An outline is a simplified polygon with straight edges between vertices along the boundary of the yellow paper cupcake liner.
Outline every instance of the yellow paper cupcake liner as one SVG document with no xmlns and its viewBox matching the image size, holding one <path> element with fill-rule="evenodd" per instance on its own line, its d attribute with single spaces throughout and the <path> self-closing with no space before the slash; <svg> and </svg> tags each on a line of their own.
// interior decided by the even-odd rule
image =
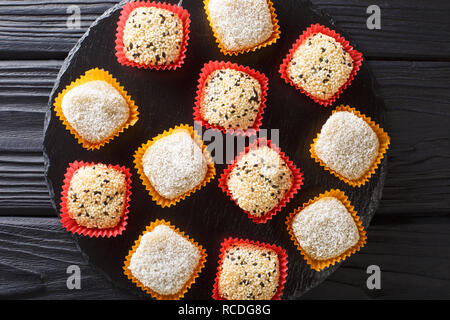
<svg viewBox="0 0 450 320">
<path fill-rule="evenodd" d="M 272 35 L 265 41 L 253 47 L 236 51 L 232 51 L 228 50 L 223 46 L 211 20 L 210 15 L 209 9 L 209 4 L 210 0 L 203 0 L 204 6 L 205 11 L 211 28 L 219 48 L 222 53 L 226 55 L 236 55 L 246 53 L 252 51 L 256 51 L 256 50 L 270 45 L 276 43 L 279 38 L 281 33 L 280 28 L 275 10 L 272 1 L 268 0 L 267 1 L 271 14 L 273 29 Z"/>
<path fill-rule="evenodd" d="M 179 228 L 174 227 L 171 223 L 164 220 L 160 220 L 158 219 L 150 224 L 135 242 L 125 259 L 123 269 L 124 273 L 127 277 L 130 280 L 139 288 L 156 299 L 161 300 L 180 300 L 195 282 L 205 265 L 207 255 L 205 249 L 195 241 L 183 232 L 180 231 Z M 142 236 L 148 232 L 151 232 L 157 225 L 165 225 L 169 227 L 196 246 L 199 249 L 201 257 L 197 265 L 192 274 L 188 280 L 180 290 L 180 291 L 175 294 L 167 295 L 162 295 L 156 292 L 150 288 L 141 283 L 138 279 L 134 277 L 129 268 L 131 258 L 139 246 Z"/>
<path fill-rule="evenodd" d="M 216 171 L 214 163 L 211 156 L 203 142 L 192 126 L 182 124 L 163 132 L 145 143 L 134 153 L 134 163 L 141 180 L 146 189 L 156 203 L 162 207 L 169 207 L 186 198 L 203 187 L 215 177 Z M 174 199 L 168 199 L 161 196 L 153 186 L 148 178 L 145 174 L 142 163 L 142 159 L 147 149 L 157 141 L 162 138 L 170 135 L 177 130 L 184 130 L 182 129 L 189 131 L 193 139 L 202 150 L 208 164 L 208 168 L 204 180 L 197 186 Z"/>
<path fill-rule="evenodd" d="M 63 123 L 67 130 L 71 132 L 71 133 L 83 147 L 89 150 L 93 150 L 98 149 L 108 143 L 126 129 L 135 124 L 138 120 L 139 113 L 137 110 L 138 108 L 135 103 L 127 93 L 123 86 L 107 71 L 98 68 L 94 68 L 89 70 L 83 75 L 74 81 L 58 94 L 59 95 L 55 98 L 54 107 L 56 114 Z M 99 143 L 93 143 L 86 140 L 73 128 L 67 120 L 62 110 L 62 101 L 65 94 L 70 90 L 82 84 L 97 80 L 102 80 L 113 86 L 123 97 L 127 103 L 130 111 L 128 120 L 120 127 L 108 137 Z"/>
<path fill-rule="evenodd" d="M 390 138 L 388 134 L 377 124 L 368 117 L 362 114 L 354 108 L 347 105 L 341 105 L 336 108 L 332 113 L 333 114 L 340 111 L 346 111 L 354 113 L 357 116 L 365 121 L 372 129 L 376 134 L 378 138 L 379 143 L 379 147 L 378 154 L 374 161 L 364 175 L 359 178 L 355 180 L 351 180 L 341 175 L 337 172 L 326 165 L 317 155 L 315 151 L 315 145 L 319 137 L 320 133 L 319 132 L 311 145 L 310 149 L 311 157 L 317 162 L 326 170 L 338 178 L 342 181 L 348 184 L 353 187 L 360 187 L 366 183 L 375 172 L 382 160 L 389 147 L 390 142 Z"/>
<path fill-rule="evenodd" d="M 307 263 L 313 270 L 318 271 L 344 260 L 361 249 L 366 244 L 367 240 L 366 232 L 358 215 L 354 208 L 343 191 L 336 189 L 332 189 L 319 195 L 305 203 L 287 216 L 286 223 L 287 229 L 297 248 L 304 257 Z M 355 245 L 348 249 L 340 255 L 336 257 L 325 260 L 316 260 L 312 258 L 304 251 L 296 237 L 293 230 L 292 225 L 294 219 L 297 214 L 301 214 L 302 210 L 313 203 L 324 197 L 334 197 L 341 201 L 353 218 L 359 233 L 359 240 Z"/>
</svg>

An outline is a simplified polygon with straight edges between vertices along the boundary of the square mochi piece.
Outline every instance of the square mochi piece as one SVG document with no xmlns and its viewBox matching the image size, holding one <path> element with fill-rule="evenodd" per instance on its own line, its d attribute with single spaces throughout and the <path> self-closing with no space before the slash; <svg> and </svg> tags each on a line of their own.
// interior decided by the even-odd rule
<svg viewBox="0 0 450 320">
<path fill-rule="evenodd" d="M 252 216 L 257 217 L 261 217 L 276 207 L 290 189 L 293 183 L 294 177 L 292 171 L 283 159 L 278 152 L 267 146 L 260 146 L 254 149 L 250 149 L 235 165 L 229 175 L 227 184 L 230 192 L 233 198 L 242 209 L 246 211 Z"/>
<path fill-rule="evenodd" d="M 167 225 L 161 224 L 156 226 L 153 230 L 145 233 L 141 238 L 139 245 L 131 257 L 128 268 L 133 276 L 138 280 L 146 287 L 163 296 L 179 294 L 196 270 L 202 256 L 200 251 L 197 246 Z"/>
<path fill-rule="evenodd" d="M 145 152 L 142 158 L 143 171 L 158 194 L 167 199 L 174 199 L 184 194 L 199 185 L 204 181 L 208 168 L 208 162 L 201 148 L 194 140 L 188 130 L 184 129 L 176 129 L 169 135 L 163 137 L 154 142 Z"/>
<path fill-rule="evenodd" d="M 272 249 L 251 244 L 244 243 L 232 244 L 227 248 L 224 254 L 223 261 L 220 267 L 221 270 L 218 276 L 218 292 L 220 296 L 228 300 L 269 300 L 273 298 L 277 291 L 280 280 L 280 263 L 277 252 Z"/>
<path fill-rule="evenodd" d="M 245 72 L 227 68 L 213 71 L 206 80 L 204 86 L 204 92 L 201 104 L 201 111 L 203 119 L 209 123 L 215 125 L 228 129 L 240 129 L 245 130 L 253 126 L 260 108 L 262 97 L 262 89 L 259 81 Z"/>
<path fill-rule="evenodd" d="M 351 56 L 345 49 L 340 42 L 336 41 L 334 38 L 319 32 L 304 40 L 302 44 L 296 49 L 287 67 L 287 74 L 294 84 L 306 91 L 313 97 L 319 100 L 327 100 L 333 97 L 348 80 L 353 69 L 353 60 Z"/>
<path fill-rule="evenodd" d="M 358 228 L 351 214 L 340 200 L 334 197 L 323 197 L 309 205 L 299 212 L 292 220 L 292 230 L 297 240 L 301 247 L 308 256 L 314 260 L 322 261 L 338 257 L 358 243 L 360 237 Z"/>
<path fill-rule="evenodd" d="M 69 185 L 67 197 L 67 207 L 69 216 L 79 225 L 84 227 L 101 229 L 112 228 L 118 225 L 124 213 L 126 204 L 126 191 L 128 186 L 125 174 L 122 172 L 113 168 L 109 168 L 103 164 L 94 164 L 80 167 L 74 172 Z"/>
<path fill-rule="evenodd" d="M 134 9 L 130 14 L 125 24 L 123 32 L 123 48 L 125 56 L 129 60 L 139 64 L 158 66 L 159 65 L 169 65 L 175 63 L 180 56 L 183 38 L 183 22 L 177 14 L 169 10 L 151 6 L 149 7 L 139 7 Z"/>
<path fill-rule="evenodd" d="M 129 118 L 130 114 L 130 109 L 125 99 L 117 89 L 107 82 L 102 80 L 93 80 L 76 86 L 65 93 L 62 99 L 61 106 L 62 111 L 67 121 L 78 134 L 85 140 L 93 144 L 97 144 L 107 140 L 118 130 L 123 127 Z"/>
<path fill-rule="evenodd" d="M 338 111 L 331 115 L 322 128 L 314 145 L 314 149 L 317 156 L 326 166 L 349 180 L 355 180 L 364 176 L 378 156 L 379 150 L 379 143 L 378 136 L 367 122 L 350 111 Z"/>
<path fill-rule="evenodd" d="M 231 51 L 238 51 L 255 47 L 269 39 L 274 31 L 274 27 L 272 23 L 272 17 L 268 2 L 267 0 L 210 0 L 208 6 L 209 14 L 212 26 L 216 33 L 219 41 L 226 50 Z"/>
</svg>

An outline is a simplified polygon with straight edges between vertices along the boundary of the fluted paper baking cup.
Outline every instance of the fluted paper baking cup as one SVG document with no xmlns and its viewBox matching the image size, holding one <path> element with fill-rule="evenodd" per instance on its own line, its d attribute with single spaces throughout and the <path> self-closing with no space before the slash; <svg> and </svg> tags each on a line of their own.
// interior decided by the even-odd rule
<svg viewBox="0 0 450 320">
<path fill-rule="evenodd" d="M 378 137 L 379 145 L 378 155 L 377 156 L 372 164 L 363 176 L 355 180 L 351 180 L 341 175 L 337 172 L 326 165 L 317 155 L 315 151 L 315 146 L 316 142 L 319 138 L 320 132 L 319 132 L 311 145 L 310 150 L 311 157 L 325 169 L 338 178 L 342 181 L 354 187 L 360 187 L 370 180 L 371 176 L 375 174 L 376 170 L 384 157 L 389 147 L 390 141 L 389 135 L 377 124 L 368 117 L 362 114 L 354 108 L 348 106 L 341 105 L 331 112 L 333 113 L 341 111 L 346 111 L 351 112 L 357 116 L 365 121 L 372 129 Z"/>
<path fill-rule="evenodd" d="M 190 29 L 190 16 L 188 11 L 180 6 L 168 4 L 164 2 L 140 1 L 126 3 L 123 7 L 121 13 L 117 26 L 117 30 L 115 44 L 116 55 L 118 62 L 124 66 L 129 66 L 138 68 L 142 68 L 160 70 L 174 70 L 182 66 L 185 60 L 189 37 Z M 172 64 L 162 65 L 154 65 L 137 63 L 127 58 L 124 51 L 123 38 L 124 29 L 129 16 L 132 11 L 140 7 L 154 7 L 170 11 L 177 15 L 183 21 L 183 37 L 178 58 Z"/>
<path fill-rule="evenodd" d="M 127 167 L 107 164 L 107 168 L 122 172 L 126 178 L 126 189 L 124 193 L 124 209 L 120 221 L 115 227 L 102 229 L 96 228 L 88 228 L 84 226 L 78 225 L 76 221 L 71 216 L 67 205 L 68 197 L 68 193 L 70 186 L 71 180 L 75 172 L 80 168 L 88 166 L 94 166 L 102 163 L 86 163 L 82 161 L 74 161 L 76 162 L 70 163 L 65 174 L 63 184 L 61 195 L 61 212 L 60 214 L 62 226 L 68 231 L 73 233 L 90 237 L 115 237 L 122 234 L 125 229 L 126 229 L 130 203 L 131 193 L 131 173 Z"/>
<path fill-rule="evenodd" d="M 287 229 L 291 237 L 297 248 L 303 256 L 309 266 L 316 271 L 320 271 L 345 259 L 361 249 L 366 244 L 367 240 L 366 232 L 358 215 L 354 208 L 343 191 L 336 189 L 332 189 L 319 195 L 305 203 L 294 211 L 290 213 L 286 220 Z M 351 215 L 358 230 L 359 236 L 358 242 L 353 246 L 341 254 L 339 256 L 324 260 L 316 260 L 309 256 L 301 246 L 294 233 L 292 226 L 293 220 L 298 214 L 302 214 L 302 209 L 325 197 L 333 197 L 341 201 Z"/>
<path fill-rule="evenodd" d="M 259 130 L 262 124 L 263 113 L 266 106 L 266 99 L 268 88 L 268 79 L 264 74 L 249 68 L 229 62 L 210 61 L 204 65 L 202 69 L 199 77 L 194 108 L 194 120 L 198 122 L 207 129 L 212 129 L 219 130 L 226 133 L 248 136 L 256 134 Z M 202 111 L 202 107 L 205 85 L 210 74 L 217 70 L 221 70 L 222 69 L 231 69 L 243 72 L 249 75 L 257 80 L 261 87 L 261 101 L 253 126 L 247 129 L 229 129 L 217 125 L 211 124 L 203 118 Z"/>
<path fill-rule="evenodd" d="M 326 106 L 333 104 L 339 97 L 345 89 L 349 86 L 359 70 L 363 60 L 362 54 L 353 48 L 347 40 L 339 34 L 332 30 L 319 24 L 314 24 L 307 28 L 293 45 L 280 67 L 279 71 L 283 80 L 287 83 L 291 85 L 304 94 L 315 101 L 317 103 Z M 308 92 L 299 86 L 296 85 L 289 77 L 287 72 L 288 66 L 295 52 L 299 47 L 305 41 L 310 37 L 317 33 L 321 33 L 331 37 L 341 44 L 346 51 L 351 57 L 353 61 L 353 68 L 347 80 L 338 90 L 333 96 L 325 100 L 318 99 L 314 97 Z"/>
<path fill-rule="evenodd" d="M 139 117 L 138 108 L 135 103 L 124 88 L 109 72 L 98 68 L 93 68 L 88 71 L 62 90 L 55 99 L 54 105 L 54 109 L 58 118 L 60 119 L 66 128 L 86 150 L 92 150 L 98 149 L 108 143 L 130 126 L 132 126 L 138 121 Z M 126 101 L 129 108 L 129 118 L 123 125 L 118 128 L 107 138 L 97 143 L 92 143 L 81 136 L 70 124 L 66 118 L 62 110 L 62 101 L 66 93 L 70 90 L 82 84 L 92 81 L 96 81 L 97 80 L 101 80 L 106 82 L 115 88 L 122 96 Z"/>
<path fill-rule="evenodd" d="M 246 239 L 241 239 L 229 237 L 222 242 L 220 252 L 215 280 L 213 287 L 212 298 L 216 300 L 228 300 L 220 295 L 218 286 L 224 258 L 226 252 L 230 246 L 235 245 L 250 245 L 273 250 L 277 253 L 279 262 L 279 281 L 276 293 L 274 295 L 271 300 L 280 300 L 283 292 L 284 286 L 286 282 L 288 266 L 288 257 L 286 251 L 282 248 L 273 244 L 268 244 L 261 242 L 257 241 L 253 241 Z"/>
<path fill-rule="evenodd" d="M 154 298 L 160 300 L 179 300 L 183 298 L 186 293 L 195 282 L 204 266 L 207 258 L 206 250 L 194 240 L 174 226 L 171 223 L 164 220 L 156 220 L 148 226 L 135 242 L 125 259 L 123 269 L 125 276 L 135 284 L 140 289 Z M 165 225 L 169 227 L 184 238 L 191 242 L 199 251 L 201 256 L 197 265 L 190 277 L 183 286 L 177 293 L 168 295 L 162 295 L 141 283 L 137 278 L 135 278 L 129 268 L 131 260 L 131 258 L 139 246 L 142 236 L 148 232 L 152 232 L 155 227 L 160 225 Z"/>
<path fill-rule="evenodd" d="M 254 223 L 265 223 L 273 217 L 277 213 L 291 200 L 301 187 L 303 184 L 303 175 L 291 160 L 275 145 L 270 143 L 272 142 L 264 138 L 259 138 L 249 146 L 239 155 L 235 159 L 222 173 L 219 180 L 219 186 L 225 194 L 227 194 L 234 203 L 239 207 L 239 205 L 228 188 L 228 178 L 236 164 L 246 154 L 251 150 L 258 148 L 260 146 L 267 146 L 276 151 L 290 169 L 293 175 L 293 182 L 291 187 L 280 202 L 271 210 L 262 216 L 260 217 L 255 217 L 249 212 L 241 208 Z"/>
<path fill-rule="evenodd" d="M 209 4 L 210 0 L 203 0 L 205 12 L 214 36 L 220 50 L 223 54 L 233 56 L 231 55 L 236 55 L 256 51 L 256 50 L 276 43 L 279 38 L 281 33 L 280 28 L 275 10 L 272 1 L 268 0 L 267 1 L 271 15 L 273 31 L 270 37 L 265 41 L 261 43 L 250 48 L 235 51 L 231 51 L 226 49 L 221 42 L 219 37 L 215 29 L 210 16 L 209 8 Z"/>
<path fill-rule="evenodd" d="M 142 182 L 149 194 L 156 203 L 162 207 L 169 207 L 175 205 L 182 200 L 199 190 L 214 178 L 216 171 L 214 163 L 211 156 L 203 142 L 199 136 L 195 131 L 194 128 L 186 124 L 181 124 L 160 134 L 143 144 L 134 154 L 134 164 Z M 201 147 L 203 154 L 207 161 L 208 167 L 204 180 L 199 185 L 179 196 L 173 199 L 167 199 L 160 195 L 153 186 L 149 179 L 145 174 L 142 162 L 142 159 L 147 149 L 158 140 L 170 135 L 175 131 L 181 129 L 188 130 L 192 138 L 199 147 Z"/>
</svg>

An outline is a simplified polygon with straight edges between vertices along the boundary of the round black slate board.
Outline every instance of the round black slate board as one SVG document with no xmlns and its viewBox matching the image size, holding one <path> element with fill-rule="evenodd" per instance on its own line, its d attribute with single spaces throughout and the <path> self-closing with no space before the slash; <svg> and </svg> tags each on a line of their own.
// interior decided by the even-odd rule
<svg viewBox="0 0 450 320">
<path fill-rule="evenodd" d="M 87 259 L 117 285 L 127 289 L 139 296 L 145 296 L 122 273 L 123 260 L 131 246 L 148 224 L 158 218 L 168 220 L 206 247 L 208 257 L 206 265 L 196 282 L 186 295 L 185 299 L 209 299 L 211 295 L 221 241 L 228 236 L 246 238 L 279 245 L 287 250 L 289 263 L 288 276 L 282 299 L 297 298 L 307 290 L 317 285 L 335 270 L 337 266 L 317 272 L 310 269 L 291 241 L 285 226 L 285 219 L 288 213 L 312 197 L 331 188 L 338 188 L 346 192 L 362 219 L 363 225 L 367 228 L 380 200 L 385 175 L 386 158 L 369 183 L 361 188 L 352 188 L 325 171 L 310 158 L 309 147 L 313 139 L 336 105 L 347 104 L 356 108 L 383 126 L 383 102 L 377 95 L 374 80 L 365 62 L 351 85 L 332 106 L 326 108 L 317 104 L 288 85 L 281 79 L 278 70 L 283 59 L 300 33 L 313 23 L 319 23 L 332 28 L 345 36 L 334 24 L 332 19 L 312 7 L 309 2 L 294 0 L 274 1 L 281 29 L 281 39 L 275 44 L 252 53 L 231 57 L 221 54 L 216 44 L 206 18 L 201 0 L 185 0 L 182 6 L 190 12 L 192 24 L 186 60 L 182 68 L 175 71 L 163 71 L 145 70 L 122 66 L 116 61 L 114 45 L 116 25 L 123 3 L 114 6 L 97 19 L 69 54 L 60 71 L 50 98 L 50 107 L 46 115 L 44 150 L 46 162 L 46 176 L 51 194 L 58 213 L 63 176 L 69 162 L 77 160 L 92 161 L 124 165 L 130 168 L 133 175 L 132 198 L 127 229 L 122 236 L 110 239 L 102 239 L 74 236 Z M 165 130 L 181 123 L 193 124 L 192 115 L 198 75 L 204 63 L 210 60 L 232 61 L 263 72 L 269 77 L 269 92 L 262 128 L 279 129 L 279 146 L 304 173 L 304 186 L 289 204 L 266 224 L 255 224 L 219 189 L 217 178 L 205 187 L 174 207 L 161 208 L 153 202 L 143 186 L 132 164 L 134 151 L 144 142 Z M 103 68 L 112 73 L 131 95 L 139 107 L 140 119 L 135 126 L 131 127 L 100 150 L 90 151 L 83 149 L 63 126 L 51 107 L 57 94 L 67 85 L 93 66 Z M 216 164 L 217 174 L 221 174 L 226 165 Z M 357 50 L 356 42 L 346 37 Z"/>
</svg>

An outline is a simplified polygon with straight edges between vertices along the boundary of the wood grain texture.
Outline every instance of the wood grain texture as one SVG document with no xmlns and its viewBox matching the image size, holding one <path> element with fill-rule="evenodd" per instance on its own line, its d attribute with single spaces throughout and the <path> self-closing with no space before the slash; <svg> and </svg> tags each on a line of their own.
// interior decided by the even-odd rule
<svg viewBox="0 0 450 320">
<path fill-rule="evenodd" d="M 320 283 L 338 267 L 331 267 L 319 273 L 311 270 L 297 253 L 285 229 L 285 214 L 318 193 L 331 188 L 338 188 L 345 192 L 356 209 L 364 227 L 368 226 L 378 207 L 386 175 L 386 158 L 382 161 L 377 171 L 363 187 L 356 188 L 346 185 L 326 172 L 312 160 L 308 152 L 312 139 L 331 113 L 331 109 L 318 108 L 316 103 L 290 87 L 279 77 L 278 66 L 298 35 L 297 27 L 304 29 L 316 22 L 335 28 L 326 18 L 311 11 L 309 3 L 293 0 L 278 3 L 277 12 L 281 27 L 285 30 L 284 37 L 269 47 L 251 54 L 235 57 L 231 60 L 240 65 L 248 65 L 266 75 L 269 80 L 270 92 L 267 97 L 267 107 L 264 112 L 263 128 L 280 128 L 278 145 L 300 169 L 304 176 L 304 182 L 299 193 L 277 214 L 267 223 L 257 225 L 251 221 L 234 202 L 229 200 L 217 186 L 217 179 L 175 206 L 163 209 L 152 201 L 133 168 L 132 155 L 138 147 L 148 139 L 180 123 L 192 124 L 192 104 L 197 86 L 198 74 L 205 62 L 223 60 L 215 41 L 204 36 L 209 31 L 202 2 L 184 2 L 184 6 L 191 14 L 189 49 L 186 55 L 186 64 L 179 70 L 168 72 L 146 72 L 121 66 L 114 55 L 116 31 L 111 26 L 117 22 L 123 4 L 119 4 L 108 10 L 95 22 L 68 55 L 61 68 L 50 96 L 52 102 L 59 92 L 88 69 L 99 66 L 111 72 L 123 85 L 139 107 L 139 122 L 121 134 L 112 142 L 96 151 L 88 151 L 82 148 L 67 131 L 53 111 L 46 113 L 44 148 L 46 160 L 46 175 L 52 199 L 59 210 L 61 184 L 69 162 L 79 160 L 118 164 L 131 168 L 133 191 L 127 229 L 121 237 L 107 239 L 93 239 L 78 237 L 79 248 L 87 255 L 92 263 L 100 268 L 118 285 L 130 288 L 129 281 L 123 281 L 123 257 L 151 220 L 167 219 L 202 244 L 209 256 L 202 271 L 203 280 L 186 293 L 185 299 L 211 299 L 211 290 L 217 270 L 218 248 L 223 239 L 230 236 L 256 240 L 281 246 L 289 255 L 289 273 L 284 286 L 282 299 L 298 298 L 303 292 Z M 367 65 L 363 64 L 352 84 L 342 95 L 338 102 L 358 106 L 358 110 L 369 116 L 380 125 L 384 125 L 384 105 L 374 85 L 375 81 Z M 225 154 L 231 154 L 235 149 L 224 144 L 215 148 Z M 225 166 L 219 158 L 214 164 L 219 175 Z M 132 290 L 142 293 L 132 285 Z"/>
<path fill-rule="evenodd" d="M 341 267 L 320 285 L 304 295 L 302 299 L 334 299 L 338 298 L 363 299 L 450 299 L 450 273 L 448 266 L 450 262 L 450 226 L 448 219 L 436 217 L 432 218 L 376 217 L 368 231 L 369 243 L 349 261 L 343 263 Z M 63 230 L 57 218 L 22 218 L 0 217 L 0 298 L 33 299 L 123 299 L 137 298 L 124 290 L 115 287 L 97 270 L 88 265 L 73 241 L 71 235 Z M 373 264 L 381 267 L 381 290 L 370 291 L 366 286 L 366 267 Z M 78 265 L 81 270 L 81 290 L 68 290 L 66 286 L 67 277 L 66 270 L 69 265 Z"/>
<path fill-rule="evenodd" d="M 385 99 L 386 111 L 386 128 L 392 139 L 385 190 L 379 210 L 379 214 L 395 213 L 412 215 L 445 214 L 450 211 L 450 169 L 447 164 L 450 158 L 450 84 L 448 80 L 450 76 L 450 62 L 369 61 L 369 64 L 378 82 L 381 96 Z M 0 210 L 0 215 L 22 214 L 53 215 L 43 174 L 42 135 L 44 114 L 47 109 L 47 100 L 57 73 L 61 65 L 61 61 L 0 61 L 0 100 L 5 102 L 0 105 L 0 208 L 8 208 L 8 210 Z M 33 212 L 32 208 L 40 209 Z"/>
<path fill-rule="evenodd" d="M 414 1 L 404 0 L 386 0 L 380 1 L 360 0 L 335 1 L 331 0 L 312 0 L 318 9 L 332 16 L 335 21 L 358 45 L 367 58 L 385 58 L 449 60 L 450 54 L 450 48 L 446 43 L 450 36 L 450 20 L 447 15 L 450 10 L 450 3 L 445 0 L 418 0 Z M 0 59 L 32 59 L 63 58 L 94 20 L 106 10 L 118 2 L 118 0 L 104 0 L 88 1 L 78 0 L 68 1 L 58 0 L 20 1 L 9 0 L 0 2 Z M 369 16 L 366 12 L 367 6 L 377 4 L 381 10 L 381 30 L 369 30 L 366 26 L 366 21 Z M 81 11 L 81 29 L 67 29 L 67 21 L 70 16 L 67 10 L 70 5 L 78 5 Z"/>
</svg>

